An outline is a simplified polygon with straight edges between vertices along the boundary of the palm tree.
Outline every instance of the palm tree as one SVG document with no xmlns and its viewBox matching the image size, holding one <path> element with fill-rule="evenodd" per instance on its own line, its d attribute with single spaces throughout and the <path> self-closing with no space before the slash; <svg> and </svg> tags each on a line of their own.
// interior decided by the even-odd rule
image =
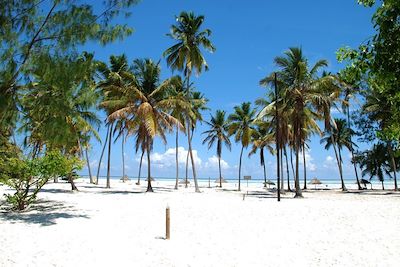
<svg viewBox="0 0 400 267">
<path fill-rule="evenodd" d="M 247 148 L 251 142 L 251 138 L 253 134 L 254 130 L 253 122 L 255 118 L 256 111 L 251 108 L 250 102 L 245 102 L 238 106 L 234 107 L 235 112 L 228 117 L 229 125 L 228 132 L 230 136 L 234 135 L 235 142 L 240 142 L 242 146 L 240 156 L 239 163 L 238 186 L 238 191 L 242 190 L 241 189 L 241 172 L 242 156 L 244 148 Z"/>
<path fill-rule="evenodd" d="M 357 160 L 360 164 L 362 171 L 362 175 L 363 177 L 369 174 L 370 178 L 377 177 L 382 184 L 382 188 L 384 191 L 384 173 L 390 177 L 391 177 L 391 167 L 388 162 L 389 160 L 388 149 L 385 144 L 381 143 L 377 143 L 379 144 L 374 144 L 373 148 L 362 153 L 357 156 Z"/>
<path fill-rule="evenodd" d="M 349 128 L 351 128 L 350 111 L 350 100 L 355 97 L 357 91 L 358 90 L 348 84 L 344 81 L 342 76 L 339 75 L 338 79 L 341 79 L 344 88 L 343 93 L 342 111 L 347 117 L 347 124 Z M 360 190 L 362 189 L 358 175 L 357 167 L 357 163 L 355 159 L 354 148 L 350 147 L 353 165 L 356 178 L 357 186 L 358 184 L 358 189 Z"/>
<path fill-rule="evenodd" d="M 167 130 L 171 131 L 175 125 L 180 124 L 178 120 L 167 113 L 169 105 L 167 102 L 166 97 L 171 85 L 171 78 L 160 83 L 160 74 L 161 70 L 159 65 L 148 59 L 142 60 L 138 59 L 134 61 L 133 72 L 135 76 L 135 81 L 128 87 L 131 95 L 130 100 L 124 107 L 110 114 L 110 119 L 121 119 L 125 120 L 129 133 L 136 135 L 137 144 L 139 144 L 145 149 L 147 156 L 148 177 L 147 192 L 153 192 L 151 181 L 151 162 L 150 158 L 153 147 L 154 137 L 159 136 L 166 143 L 166 136 L 165 134 Z"/>
<path fill-rule="evenodd" d="M 345 191 L 347 190 L 344 183 L 342 165 L 343 161 L 342 159 L 341 152 L 344 146 L 350 150 L 355 144 L 351 141 L 351 137 L 353 133 L 351 129 L 347 127 L 346 121 L 343 119 L 335 119 L 334 124 L 331 131 L 326 133 L 324 137 L 321 139 L 321 143 L 326 143 L 325 148 L 327 151 L 330 147 L 334 146 L 335 156 L 337 161 L 341 182 L 342 190 Z"/>
<path fill-rule="evenodd" d="M 211 33 L 210 29 L 200 30 L 204 20 L 204 16 L 197 16 L 191 12 L 182 12 L 176 19 L 178 24 L 171 26 L 171 32 L 167 35 L 178 42 L 174 45 L 166 50 L 163 54 L 166 58 L 168 66 L 178 70 L 183 71 L 187 85 L 187 95 L 189 98 L 190 78 L 193 71 L 200 75 L 203 69 L 208 70 L 208 66 L 205 59 L 202 54 L 200 48 L 202 47 L 210 52 L 214 52 L 215 48 L 209 39 Z M 198 187 L 196 173 L 193 156 L 191 142 L 191 122 L 188 120 L 187 125 L 188 148 L 191 160 L 195 185 L 195 191 L 200 192 Z"/>
<path fill-rule="evenodd" d="M 311 131 L 316 132 L 321 132 L 315 120 L 323 119 L 330 122 L 330 110 L 327 104 L 328 97 L 325 91 L 321 90 L 321 84 L 324 84 L 317 75 L 319 70 L 323 67 L 327 66 L 327 60 L 319 60 L 311 67 L 309 67 L 308 61 L 303 54 L 301 48 L 291 48 L 284 52 L 284 56 L 275 57 L 275 63 L 280 69 L 277 73 L 277 78 L 279 85 L 281 98 L 283 105 L 282 109 L 286 109 L 287 118 L 289 121 L 293 132 L 292 141 L 296 156 L 295 186 L 296 190 L 295 197 L 302 197 L 299 179 L 299 154 L 307 138 L 307 134 Z M 274 79 L 273 73 L 259 82 L 262 84 L 270 84 Z M 333 91 L 331 87 L 330 90 L 334 96 Z M 318 115 L 317 111 L 324 116 Z"/>
<path fill-rule="evenodd" d="M 130 71 L 125 54 L 120 56 L 110 56 L 110 68 L 104 63 L 100 63 L 98 66 L 98 71 L 102 79 L 97 86 L 102 90 L 103 96 L 103 100 L 100 104 L 100 107 L 104 109 L 107 115 L 108 137 L 108 149 L 107 172 L 106 188 L 110 188 L 111 145 L 115 128 L 114 128 L 116 121 L 109 115 L 125 106 L 128 102 L 133 101 L 130 90 L 132 84 L 134 79 L 132 72 Z M 105 141 L 103 151 L 107 144 Z M 101 163 L 102 155 L 99 164 L 99 169 Z"/>
<path fill-rule="evenodd" d="M 274 150 L 270 144 L 272 144 L 273 143 L 275 139 L 274 134 L 269 132 L 270 127 L 269 123 L 265 122 L 258 122 L 254 124 L 256 125 L 256 127 L 253 132 L 252 139 L 252 143 L 253 145 L 249 154 L 249 156 L 253 155 L 254 154 L 259 150 L 260 150 L 260 163 L 263 168 L 264 182 L 264 187 L 266 187 L 267 177 L 265 162 L 265 158 L 264 149 L 267 148 L 270 153 L 273 154 Z"/>
<path fill-rule="evenodd" d="M 184 82 L 180 76 L 176 76 L 171 78 L 172 87 L 169 93 L 167 103 L 171 104 L 171 115 L 181 123 L 176 125 L 176 136 L 175 140 L 176 148 L 175 158 L 176 162 L 176 176 L 175 189 L 178 189 L 179 177 L 179 156 L 178 152 L 179 136 L 179 131 L 187 132 L 185 128 L 180 127 L 180 125 L 185 125 L 185 122 L 189 120 L 190 118 L 194 116 L 192 109 L 191 103 L 188 101 L 188 97 L 186 95 L 187 91 L 184 90 Z"/>
<path fill-rule="evenodd" d="M 226 133 L 229 127 L 228 122 L 225 118 L 225 111 L 217 110 L 215 116 L 211 116 L 210 122 L 206 122 L 207 125 L 210 126 L 210 130 L 203 132 L 203 134 L 207 134 L 207 137 L 203 140 L 203 144 L 208 143 L 208 150 L 217 142 L 217 155 L 218 159 L 219 175 L 220 187 L 222 188 L 221 160 L 222 150 L 222 144 L 224 144 L 230 151 L 231 147 L 231 143 L 229 138 Z"/>
</svg>

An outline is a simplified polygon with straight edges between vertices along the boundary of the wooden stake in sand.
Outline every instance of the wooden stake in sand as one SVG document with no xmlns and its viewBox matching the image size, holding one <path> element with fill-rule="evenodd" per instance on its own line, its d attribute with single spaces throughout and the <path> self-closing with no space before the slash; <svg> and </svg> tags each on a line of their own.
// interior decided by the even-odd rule
<svg viewBox="0 0 400 267">
<path fill-rule="evenodd" d="M 166 239 L 169 240 L 170 238 L 170 209 L 168 205 L 166 208 Z"/>
</svg>

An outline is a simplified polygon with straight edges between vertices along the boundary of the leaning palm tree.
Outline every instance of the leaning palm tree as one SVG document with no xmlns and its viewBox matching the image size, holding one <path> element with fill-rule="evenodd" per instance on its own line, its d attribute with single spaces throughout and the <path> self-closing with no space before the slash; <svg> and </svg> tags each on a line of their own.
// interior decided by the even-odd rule
<svg viewBox="0 0 400 267">
<path fill-rule="evenodd" d="M 362 175 L 363 177 L 369 174 L 370 178 L 377 177 L 381 183 L 383 191 L 384 189 L 384 173 L 390 177 L 391 177 L 391 167 L 389 163 L 389 159 L 387 151 L 388 151 L 386 145 L 382 143 L 377 143 L 379 144 L 374 144 L 373 148 L 362 153 L 357 156 L 357 160 L 360 164 L 362 171 Z"/>
<path fill-rule="evenodd" d="M 210 52 L 214 52 L 215 48 L 209 39 L 211 33 L 210 29 L 200 30 L 204 20 L 204 16 L 197 16 L 191 12 L 182 12 L 177 18 L 177 25 L 171 25 L 171 32 L 167 35 L 178 42 L 163 53 L 166 58 L 168 66 L 178 70 L 183 71 L 187 85 L 187 95 L 189 98 L 190 78 L 194 70 L 199 75 L 203 69 L 208 70 L 208 66 L 205 59 L 202 54 L 200 48 L 202 47 Z M 188 148 L 192 165 L 193 175 L 195 186 L 195 191 L 200 192 L 198 187 L 191 142 L 191 122 L 188 120 L 187 125 Z"/>
<path fill-rule="evenodd" d="M 264 187 L 268 186 L 267 185 L 267 176 L 265 162 L 265 156 L 264 149 L 268 149 L 268 150 L 272 155 L 274 152 L 274 150 L 271 145 L 275 140 L 274 134 L 270 132 L 269 131 L 270 127 L 270 123 L 262 121 L 263 122 L 259 122 L 255 123 L 256 127 L 253 132 L 252 139 L 252 144 L 253 144 L 250 152 L 249 155 L 250 156 L 254 154 L 259 150 L 260 150 L 260 164 L 263 168 L 264 183 Z"/>
<path fill-rule="evenodd" d="M 229 138 L 227 134 L 229 124 L 225 118 L 225 111 L 217 110 L 215 116 L 211 116 L 210 122 L 205 122 L 211 129 L 202 133 L 208 136 L 203 140 L 203 144 L 208 143 L 208 150 L 217 142 L 217 152 L 219 172 L 219 179 L 221 189 L 222 187 L 222 179 L 221 166 L 222 144 L 224 144 L 230 151 L 231 147 L 231 143 Z"/>
<path fill-rule="evenodd" d="M 350 149 L 356 145 L 351 141 L 351 137 L 353 133 L 351 129 L 347 127 L 346 121 L 343 119 L 335 119 L 334 124 L 331 131 L 326 133 L 324 137 L 321 139 L 321 143 L 325 143 L 325 149 L 329 149 L 330 147 L 334 147 L 335 155 L 341 180 L 342 191 L 346 191 L 347 190 L 344 183 L 342 166 L 343 162 L 341 153 L 344 146 Z"/>
<path fill-rule="evenodd" d="M 247 148 L 251 141 L 251 137 L 253 134 L 254 129 L 253 122 L 255 118 L 256 111 L 251 108 L 250 102 L 245 102 L 238 106 L 234 107 L 235 112 L 228 117 L 229 125 L 228 132 L 230 136 L 234 135 L 235 142 L 240 142 L 242 146 L 240 156 L 239 162 L 238 185 L 238 191 L 242 190 L 241 189 L 241 172 L 242 156 L 244 148 Z"/>
<path fill-rule="evenodd" d="M 148 170 L 147 181 L 147 192 L 153 192 L 151 181 L 151 152 L 153 148 L 154 138 L 158 135 L 166 144 L 166 131 L 171 131 L 175 125 L 180 124 L 179 120 L 168 114 L 168 106 L 165 102 L 166 97 L 171 85 L 171 78 L 160 83 L 160 74 L 161 70 L 159 65 L 148 59 L 140 60 L 138 59 L 134 61 L 133 70 L 135 77 L 134 81 L 128 87 L 131 95 L 130 100 L 124 107 L 114 112 L 109 116 L 111 120 L 120 119 L 125 120 L 129 134 L 135 134 L 138 143 L 145 149 L 147 156 L 147 166 Z"/>
</svg>

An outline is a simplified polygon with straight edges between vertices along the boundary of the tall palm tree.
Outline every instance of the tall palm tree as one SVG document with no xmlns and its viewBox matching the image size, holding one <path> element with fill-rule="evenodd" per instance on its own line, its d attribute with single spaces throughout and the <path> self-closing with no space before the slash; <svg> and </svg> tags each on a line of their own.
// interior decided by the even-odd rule
<svg viewBox="0 0 400 267">
<path fill-rule="evenodd" d="M 342 112 L 346 115 L 347 119 L 347 124 L 349 128 L 351 128 L 350 109 L 350 100 L 352 99 L 356 99 L 356 95 L 358 90 L 344 81 L 343 77 L 339 74 L 338 80 L 339 78 L 342 82 L 344 88 L 343 93 Z M 350 147 L 353 165 L 356 178 L 357 186 L 358 184 L 358 189 L 360 190 L 362 189 L 358 175 L 357 167 L 357 163 L 355 159 L 354 148 Z"/>
<path fill-rule="evenodd" d="M 209 39 L 211 32 L 209 29 L 201 30 L 201 27 L 204 21 L 204 16 L 197 16 L 191 12 L 182 12 L 176 19 L 177 25 L 171 25 L 171 32 L 167 35 L 178 42 L 166 50 L 163 54 L 166 58 L 168 66 L 178 70 L 183 71 L 187 85 L 187 95 L 189 98 L 190 78 L 194 70 L 199 75 L 203 69 L 208 70 L 208 66 L 206 61 L 201 52 L 201 47 L 211 52 L 215 52 L 215 48 Z M 191 142 L 191 122 L 188 120 L 187 125 L 188 148 L 191 160 L 196 192 L 200 192 L 198 187 Z"/>
<path fill-rule="evenodd" d="M 187 132 L 186 131 L 185 127 L 180 127 L 180 125 L 184 126 L 186 121 L 187 121 L 194 116 L 191 103 L 188 101 L 187 92 L 184 88 L 184 82 L 180 76 L 175 76 L 171 78 L 172 86 L 167 98 L 168 98 L 167 103 L 171 104 L 171 115 L 181 123 L 175 126 L 176 135 L 175 139 L 176 151 L 175 155 L 176 167 L 176 174 L 175 189 L 178 189 L 179 177 L 179 154 L 178 150 L 179 140 L 179 131 Z"/>
<path fill-rule="evenodd" d="M 294 197 L 302 197 L 299 179 L 299 154 L 307 138 L 307 134 L 311 129 L 316 132 L 320 132 L 319 126 L 317 125 L 316 120 L 324 119 L 326 121 L 330 121 L 330 110 L 326 104 L 327 97 L 326 92 L 321 90 L 321 86 L 322 82 L 318 76 L 318 71 L 323 67 L 327 66 L 327 60 L 320 60 L 310 67 L 307 60 L 304 56 L 301 48 L 289 48 L 289 50 L 285 51 L 283 56 L 276 57 L 274 60 L 279 69 L 277 73 L 277 77 L 281 94 L 284 99 L 284 104 L 283 109 L 287 109 L 287 117 L 293 130 L 293 145 L 295 152 L 296 160 L 295 183 L 296 192 Z M 273 75 L 269 75 L 263 79 L 260 83 L 269 84 L 273 81 Z M 318 115 L 317 111 L 324 116 Z"/>
<path fill-rule="evenodd" d="M 160 74 L 161 70 L 159 64 L 149 59 L 138 59 L 134 61 L 133 72 L 135 76 L 135 81 L 128 87 L 131 95 L 130 100 L 124 107 L 110 114 L 110 119 L 121 119 L 125 120 L 129 133 L 137 135 L 137 143 L 144 147 L 147 155 L 148 173 L 147 182 L 147 192 L 153 192 L 151 181 L 151 152 L 153 148 L 154 139 L 157 135 L 166 143 L 166 131 L 171 131 L 175 125 L 180 124 L 178 120 L 172 116 L 167 112 L 170 105 L 166 100 L 166 97 L 171 85 L 171 78 L 160 83 Z"/>
<path fill-rule="evenodd" d="M 255 118 L 256 111 L 251 108 L 250 102 L 245 102 L 238 106 L 234 107 L 235 112 L 228 117 L 229 125 L 228 132 L 230 136 L 234 135 L 235 142 L 240 142 L 242 146 L 240 156 L 239 162 L 238 185 L 238 191 L 242 190 L 241 189 L 241 172 L 242 156 L 244 148 L 247 148 L 251 142 L 251 138 L 253 134 L 254 130 L 253 122 Z"/>
<path fill-rule="evenodd" d="M 217 152 L 219 172 L 219 179 L 221 189 L 222 187 L 222 180 L 221 165 L 222 145 L 224 144 L 230 151 L 231 147 L 231 143 L 229 138 L 227 134 L 228 128 L 229 127 L 228 122 L 225 118 L 225 111 L 217 110 L 215 116 L 211 116 L 210 122 L 205 122 L 211 129 L 202 133 L 208 136 L 203 140 L 203 144 L 208 143 L 208 150 L 217 142 Z"/>
<path fill-rule="evenodd" d="M 108 149 L 107 172 L 106 188 L 110 188 L 111 146 L 116 124 L 117 122 L 109 116 L 111 114 L 123 107 L 132 100 L 131 97 L 132 92 L 130 92 L 131 84 L 133 83 L 134 77 L 130 69 L 125 55 L 118 56 L 110 56 L 110 68 L 104 63 L 100 63 L 98 66 L 98 70 L 101 80 L 98 85 L 103 94 L 103 100 L 100 104 L 100 107 L 103 108 L 107 116 L 107 122 L 108 130 L 107 128 L 108 137 L 105 138 L 108 140 Z M 107 144 L 105 141 L 103 151 Z M 98 165 L 100 169 L 101 158 Z"/>
<path fill-rule="evenodd" d="M 347 127 L 346 121 L 343 119 L 335 119 L 334 124 L 331 131 L 326 133 L 324 137 L 321 139 L 321 143 L 326 143 L 325 148 L 327 150 L 331 147 L 337 147 L 334 149 L 340 175 L 341 181 L 342 190 L 346 192 L 346 187 L 344 183 L 342 165 L 343 162 L 341 152 L 344 146 L 350 150 L 355 144 L 351 141 L 351 137 L 353 133 L 351 129 Z"/>
</svg>

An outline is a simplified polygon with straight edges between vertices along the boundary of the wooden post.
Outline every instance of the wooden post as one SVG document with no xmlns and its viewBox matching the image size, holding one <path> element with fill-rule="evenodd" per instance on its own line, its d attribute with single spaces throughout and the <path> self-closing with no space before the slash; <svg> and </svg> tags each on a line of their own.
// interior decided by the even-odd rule
<svg viewBox="0 0 400 267">
<path fill-rule="evenodd" d="M 210 183 L 210 178 L 209 176 L 208 183 L 208 188 L 211 188 Z"/>
<path fill-rule="evenodd" d="M 166 211 L 166 239 L 169 240 L 170 238 L 170 210 L 169 206 L 167 206 Z"/>
</svg>

